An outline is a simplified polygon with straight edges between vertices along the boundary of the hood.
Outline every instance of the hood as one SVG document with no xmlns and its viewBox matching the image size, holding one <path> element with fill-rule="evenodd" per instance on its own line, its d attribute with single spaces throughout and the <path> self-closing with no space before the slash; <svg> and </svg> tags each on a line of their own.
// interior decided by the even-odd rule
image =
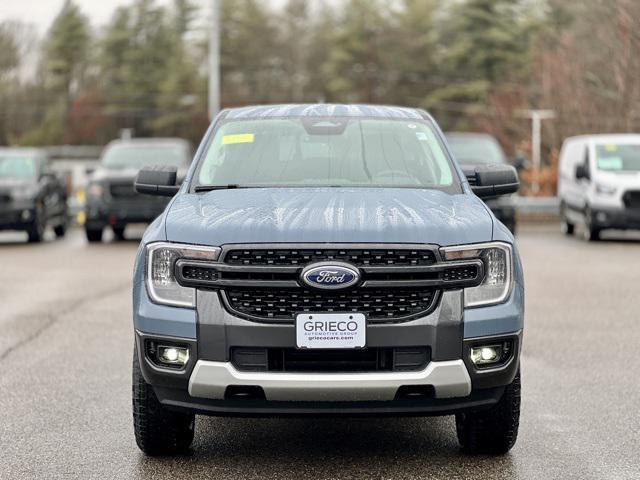
<svg viewBox="0 0 640 480">
<path fill-rule="evenodd" d="M 95 182 L 116 181 L 121 181 L 123 182 L 130 181 L 133 183 L 137 174 L 139 170 L 137 169 L 112 169 L 98 168 L 91 176 L 91 181 Z"/>
<path fill-rule="evenodd" d="M 36 185 L 36 181 L 29 179 L 7 178 L 0 178 L 0 191 L 5 192 L 9 192 L 18 189 L 27 188 Z"/>
<path fill-rule="evenodd" d="M 94 182 L 129 182 L 133 183 L 136 177 L 140 170 L 136 168 L 114 169 L 99 168 L 94 172 L 92 174 L 90 180 Z M 187 170 L 183 168 L 179 168 L 177 174 L 178 184 L 183 180 L 186 174 Z"/>
<path fill-rule="evenodd" d="M 435 190 L 388 188 L 251 188 L 247 189 L 219 190 L 201 194 L 180 194 L 176 196 L 165 217 L 167 240 L 171 241 L 215 246 L 234 243 L 278 243 L 282 242 L 319 243 L 333 242 L 384 243 L 431 243 L 441 245 L 450 245 L 488 241 L 492 239 L 493 220 L 481 200 L 474 195 L 464 194 L 449 194 Z"/>
<path fill-rule="evenodd" d="M 599 182 L 605 185 L 612 186 L 625 190 L 629 189 L 633 189 L 637 190 L 640 189 L 640 172 L 634 171 L 628 171 L 612 172 L 600 170 L 597 170 L 594 176 L 595 183 Z"/>
</svg>

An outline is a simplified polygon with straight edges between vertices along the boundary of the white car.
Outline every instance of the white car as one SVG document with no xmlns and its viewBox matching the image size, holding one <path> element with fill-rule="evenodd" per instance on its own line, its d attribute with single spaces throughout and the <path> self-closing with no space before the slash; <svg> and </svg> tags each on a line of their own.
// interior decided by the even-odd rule
<svg viewBox="0 0 640 480">
<path fill-rule="evenodd" d="M 607 135 L 587 135 L 567 138 L 563 145 L 560 156 L 558 187 L 558 193 L 560 200 L 560 212 L 565 233 L 569 235 L 574 234 L 575 224 L 584 224 L 585 237 L 589 240 L 598 240 L 603 229 L 640 229 L 640 134 L 609 134 Z"/>
</svg>

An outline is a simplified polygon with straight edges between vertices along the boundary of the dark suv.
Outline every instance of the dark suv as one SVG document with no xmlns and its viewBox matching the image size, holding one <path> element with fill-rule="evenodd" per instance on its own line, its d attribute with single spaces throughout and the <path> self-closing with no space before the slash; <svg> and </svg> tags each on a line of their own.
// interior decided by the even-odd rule
<svg viewBox="0 0 640 480">
<path fill-rule="evenodd" d="M 508 165 L 507 157 L 496 138 L 488 134 L 463 132 L 447 132 L 446 136 L 450 147 L 455 158 L 461 165 L 464 171 L 471 171 L 473 177 L 473 168 L 478 165 Z M 502 197 L 485 200 L 497 218 L 514 234 L 516 230 L 516 210 L 513 198 L 509 196 Z"/>
<path fill-rule="evenodd" d="M 520 391 L 519 363 L 524 315 L 523 273 L 513 237 L 480 199 L 515 192 L 519 186 L 516 171 L 508 165 L 476 166 L 473 186 L 451 158 L 443 136 L 434 120 L 424 111 L 404 108 L 357 105 L 285 105 L 233 109 L 222 112 L 208 131 L 182 187 L 176 186 L 176 168 L 158 167 L 143 169 L 136 180 L 137 191 L 174 197 L 163 214 L 146 230 L 136 260 L 133 285 L 133 310 L 136 344 L 133 365 L 133 416 L 137 445 L 147 454 L 178 453 L 188 449 L 193 439 L 195 414 L 238 416 L 336 415 L 456 415 L 458 439 L 467 452 L 505 453 L 515 444 L 519 421 Z"/>
<path fill-rule="evenodd" d="M 67 189 L 65 183 L 51 170 L 45 150 L 26 148 L 0 148 L 0 230 L 26 230 L 30 242 L 40 242 L 43 238 L 47 226 L 52 226 L 57 237 L 65 236 L 68 221 L 67 208 Z"/>
<path fill-rule="evenodd" d="M 188 142 L 180 139 L 166 138 L 150 138 L 146 139 L 116 140 L 110 143 L 105 149 L 102 155 L 100 166 L 91 176 L 86 192 L 86 222 L 85 227 L 87 239 L 91 242 L 101 242 L 104 226 L 111 226 L 117 239 L 124 238 L 125 227 L 131 223 L 149 223 L 163 211 L 169 200 L 139 195 L 133 188 L 135 176 L 140 169 L 151 164 L 176 167 L 183 177 L 191 160 L 191 149 Z"/>
</svg>

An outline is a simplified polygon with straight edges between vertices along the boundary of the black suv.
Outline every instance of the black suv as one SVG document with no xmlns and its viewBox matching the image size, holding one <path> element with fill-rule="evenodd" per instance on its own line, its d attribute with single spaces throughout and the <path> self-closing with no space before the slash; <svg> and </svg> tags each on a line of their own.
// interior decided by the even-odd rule
<svg viewBox="0 0 640 480">
<path fill-rule="evenodd" d="M 150 164 L 176 167 L 183 177 L 191 160 L 191 146 L 186 140 L 171 138 L 147 138 L 143 139 L 117 140 L 108 144 L 102 155 L 100 167 L 93 173 L 87 186 L 86 205 L 86 235 L 89 242 L 101 242 L 104 226 L 111 227 L 117 239 L 123 239 L 126 226 L 132 223 L 149 223 L 159 215 L 168 203 L 168 199 L 143 196 L 135 192 L 133 185 L 135 176 L 141 168 Z"/>
<path fill-rule="evenodd" d="M 65 235 L 67 225 L 67 190 L 65 184 L 50 168 L 47 155 L 44 150 L 27 148 L 0 148 L 0 230 L 26 230 L 30 242 L 40 242 L 43 238 L 47 226 L 52 225 L 57 238 Z"/>
<path fill-rule="evenodd" d="M 471 177 L 475 176 L 474 168 L 479 165 L 493 164 L 500 165 L 508 165 L 507 158 L 502 148 L 496 139 L 492 135 L 481 133 L 457 132 L 447 132 L 446 137 L 453 154 L 465 173 L 470 172 Z M 485 200 L 485 202 L 501 222 L 514 234 L 516 230 L 516 211 L 513 198 L 509 195 Z"/>
</svg>

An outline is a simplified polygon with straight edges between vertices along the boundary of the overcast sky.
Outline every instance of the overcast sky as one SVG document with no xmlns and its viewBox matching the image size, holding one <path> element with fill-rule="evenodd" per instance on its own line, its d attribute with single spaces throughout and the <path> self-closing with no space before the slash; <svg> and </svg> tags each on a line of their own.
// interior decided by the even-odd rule
<svg viewBox="0 0 640 480">
<path fill-rule="evenodd" d="M 9 20 L 17 20 L 34 25 L 39 33 L 43 34 L 47 30 L 64 3 L 64 0 L 0 0 L 0 21 Z M 100 27 L 107 23 L 116 7 L 132 3 L 132 0 L 75 0 L 75 2 L 89 18 L 93 27 Z M 208 0 L 195 0 L 197 4 L 205 5 Z M 155 0 L 160 4 L 166 4 L 171 0 Z"/>
</svg>

